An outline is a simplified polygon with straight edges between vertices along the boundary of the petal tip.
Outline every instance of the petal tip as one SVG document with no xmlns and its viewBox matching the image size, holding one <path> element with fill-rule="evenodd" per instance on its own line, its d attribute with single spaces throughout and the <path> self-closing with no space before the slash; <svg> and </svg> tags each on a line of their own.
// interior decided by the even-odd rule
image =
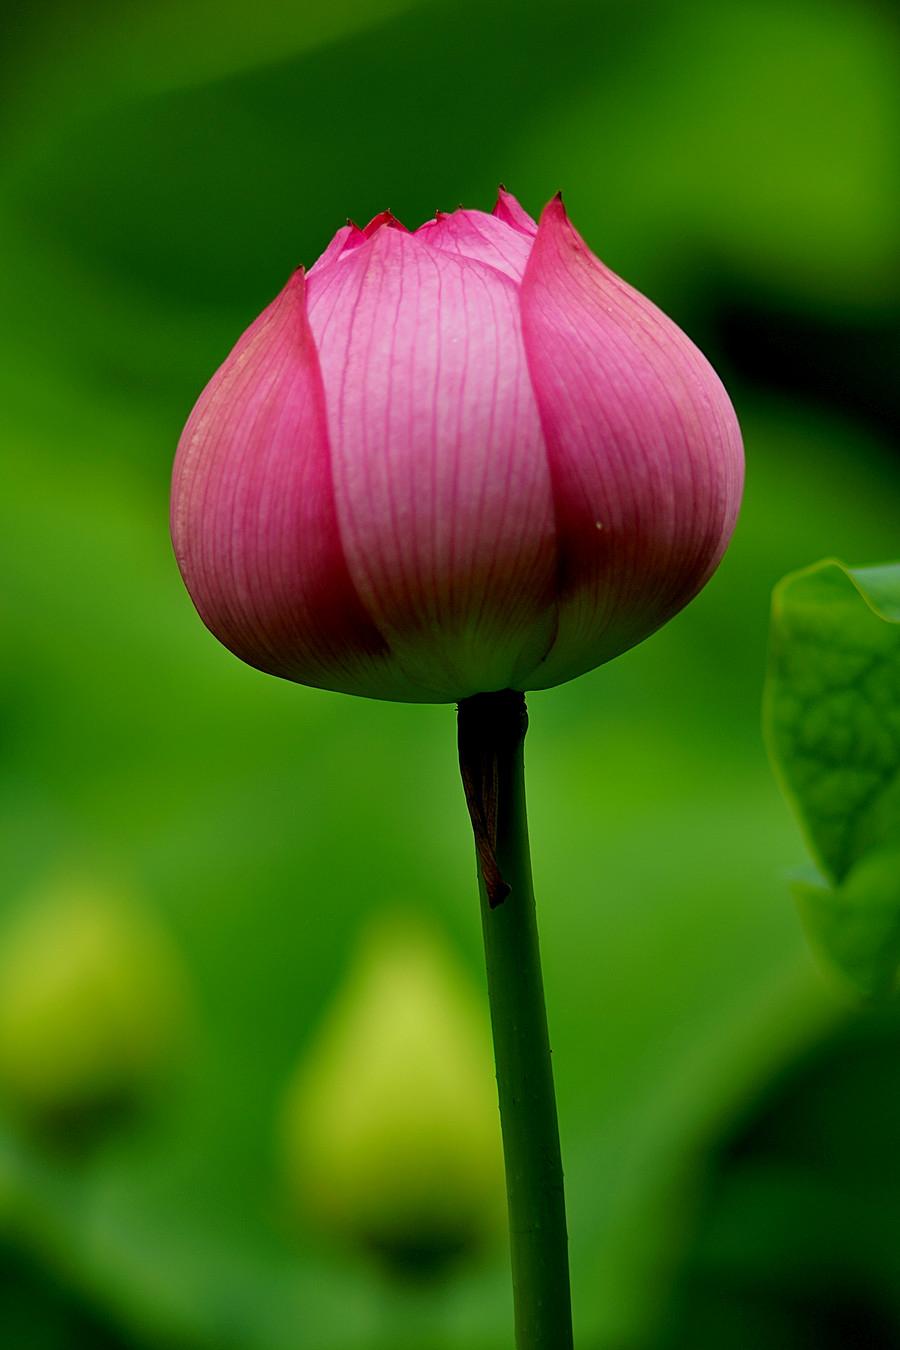
<svg viewBox="0 0 900 1350">
<path fill-rule="evenodd" d="M 536 223 L 513 194 L 501 182 L 498 186 L 498 195 L 491 214 L 521 232 L 532 235 L 536 232 L 537 227 Z"/>
<path fill-rule="evenodd" d="M 540 220 L 542 222 L 546 219 L 550 220 L 563 221 L 568 222 L 569 218 L 563 198 L 562 192 L 558 191 L 546 204 L 541 213 Z"/>
<path fill-rule="evenodd" d="M 302 264 L 293 269 L 278 295 L 275 303 L 289 301 L 293 303 L 305 304 L 306 282 L 306 270 Z"/>
<path fill-rule="evenodd" d="M 539 236 L 566 242 L 571 247 L 588 251 L 587 246 L 569 217 L 561 192 L 557 192 L 545 205 L 540 215 L 538 229 Z"/>
<path fill-rule="evenodd" d="M 362 233 L 368 238 L 384 227 L 398 230 L 405 233 L 410 233 L 407 227 L 394 215 L 392 211 L 388 208 L 376 214 L 363 229 Z"/>
</svg>

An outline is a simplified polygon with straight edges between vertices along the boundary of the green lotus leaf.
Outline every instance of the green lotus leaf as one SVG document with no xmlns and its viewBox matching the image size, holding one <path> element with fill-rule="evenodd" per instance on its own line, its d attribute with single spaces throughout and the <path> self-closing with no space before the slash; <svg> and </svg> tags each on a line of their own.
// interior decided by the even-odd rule
<svg viewBox="0 0 900 1350">
<path fill-rule="evenodd" d="M 878 1000 L 895 992 L 900 974 L 900 844 L 870 853 L 856 865 L 840 886 L 833 887 L 821 881 L 795 879 L 792 889 L 808 939 L 821 962 L 866 995 Z"/>
<path fill-rule="evenodd" d="M 830 559 L 787 577 L 774 589 L 770 657 L 764 714 L 768 745 L 780 781 L 803 826 L 816 861 L 827 878 L 840 883 L 867 853 L 900 841 L 900 565 L 853 569 Z"/>
<path fill-rule="evenodd" d="M 785 577 L 773 596 L 770 660 L 764 710 L 766 736 L 775 769 L 787 797 L 797 813 L 823 877 L 795 881 L 793 891 L 809 941 L 822 960 L 868 996 L 879 997 L 893 992 L 900 969 L 900 564 L 852 569 L 832 559 Z"/>
</svg>

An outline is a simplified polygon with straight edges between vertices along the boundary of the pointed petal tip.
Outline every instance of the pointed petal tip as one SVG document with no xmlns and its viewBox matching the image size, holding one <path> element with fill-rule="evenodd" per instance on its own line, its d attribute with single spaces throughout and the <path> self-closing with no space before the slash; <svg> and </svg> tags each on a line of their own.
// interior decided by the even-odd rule
<svg viewBox="0 0 900 1350">
<path fill-rule="evenodd" d="M 536 223 L 513 194 L 501 183 L 498 187 L 498 195 L 491 214 L 521 232 L 532 235 L 536 232 L 537 227 Z"/>
<path fill-rule="evenodd" d="M 287 300 L 298 301 L 302 304 L 305 303 L 306 280 L 307 273 L 305 268 L 302 264 L 295 267 L 290 274 L 277 297 L 278 300 Z"/>
<path fill-rule="evenodd" d="M 567 211 L 561 192 L 557 192 L 545 205 L 539 216 L 539 232 L 563 233 L 580 242 L 581 237 L 572 223 Z"/>
<path fill-rule="evenodd" d="M 376 214 L 363 229 L 362 233 L 368 238 L 384 227 L 400 230 L 405 233 L 410 233 L 409 229 L 392 212 L 389 208 Z"/>
</svg>

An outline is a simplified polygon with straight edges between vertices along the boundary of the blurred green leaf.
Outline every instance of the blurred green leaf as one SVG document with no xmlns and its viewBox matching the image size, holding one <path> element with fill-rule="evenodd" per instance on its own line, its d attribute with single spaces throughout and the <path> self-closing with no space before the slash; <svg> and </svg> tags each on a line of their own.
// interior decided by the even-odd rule
<svg viewBox="0 0 900 1350">
<path fill-rule="evenodd" d="M 519 125 L 520 141 L 506 172 L 526 192 L 548 179 L 565 188 L 574 219 L 606 262 L 652 295 L 690 305 L 690 293 L 713 282 L 718 273 L 815 310 L 830 306 L 881 310 L 900 284 L 896 246 L 899 179 L 896 29 L 887 7 L 822 0 L 755 0 L 737 5 L 711 0 L 690 0 L 681 4 L 631 5 L 631 29 L 598 8 L 596 22 L 604 28 L 589 75 L 577 68 L 552 107 Z"/>
<path fill-rule="evenodd" d="M 900 1284 L 897 1277 L 900 1246 L 900 1172 L 895 1163 L 900 1134 L 900 1096 L 896 1086 L 900 1006 L 867 1010 L 844 1020 L 784 1074 L 772 1081 L 731 1125 L 706 1161 L 699 1181 L 700 1199 L 675 1296 L 661 1315 L 661 1335 L 653 1350 L 775 1350 L 893 1350 L 900 1342 Z M 783 1335 L 772 1334 L 768 1319 L 783 1325 Z"/>
<path fill-rule="evenodd" d="M 285 4 L 278 0 L 259 0 L 251 7 L 234 0 L 139 0 L 125 7 L 115 0 L 89 0 L 79 8 L 76 23 L 65 0 L 45 0 L 22 14 L 4 54 L 9 67 L 5 105 L 8 135 L 24 150 L 56 130 L 63 112 L 82 119 L 120 100 L 153 95 L 225 77 L 309 51 L 381 22 L 411 6 L 417 0 L 333 0 L 329 3 Z"/>
<path fill-rule="evenodd" d="M 282 1129 L 285 1176 L 298 1211 L 309 1215 L 318 1229 L 343 1243 L 375 1256 L 393 1276 L 414 1271 L 436 1278 L 504 1232 L 505 1198 L 495 1083 L 485 1006 L 444 944 L 415 912 L 402 912 L 374 924 L 360 946 L 354 962 L 306 1057 L 298 1064 L 285 1097 Z"/>
<path fill-rule="evenodd" d="M 79 1298 L 57 1275 L 35 1265 L 13 1248 L 2 1244 L 0 1248 L 0 1319 L 4 1344 L 16 1350 L 138 1350 L 134 1340 L 124 1341 L 106 1325 L 88 1301 Z"/>
</svg>

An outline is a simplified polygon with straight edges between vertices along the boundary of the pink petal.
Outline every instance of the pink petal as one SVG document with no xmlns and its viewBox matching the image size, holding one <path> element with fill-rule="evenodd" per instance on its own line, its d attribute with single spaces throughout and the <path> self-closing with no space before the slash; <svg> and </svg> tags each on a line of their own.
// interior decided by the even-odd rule
<svg viewBox="0 0 900 1350">
<path fill-rule="evenodd" d="M 414 234 L 430 247 L 453 254 L 478 260 L 497 268 L 516 282 L 520 282 L 524 273 L 532 243 L 531 238 L 496 217 L 480 211 L 460 209 L 450 214 L 439 213 L 435 219 L 424 224 Z"/>
<path fill-rule="evenodd" d="M 366 613 L 352 584 L 342 550 L 336 521 L 321 379 L 305 308 L 305 281 L 297 271 L 280 294 L 245 333 L 198 400 L 182 436 L 175 462 L 172 502 L 172 531 L 175 551 L 185 582 L 204 622 L 238 656 L 263 670 L 311 685 L 396 698 L 420 697 L 392 667 L 385 641 Z"/>
<path fill-rule="evenodd" d="M 365 242 L 365 235 L 353 222 L 349 222 L 338 230 L 326 248 L 313 265 L 307 272 L 307 276 L 336 261 L 346 249 L 353 247 L 357 243 Z"/>
<path fill-rule="evenodd" d="M 341 263 L 310 279 L 309 315 L 320 358 L 326 398 L 338 519 L 350 574 L 366 606 L 411 678 L 442 691 L 448 701 L 510 684 L 519 670 L 532 666 L 552 636 L 554 563 L 553 512 L 547 461 L 523 347 L 516 286 L 493 268 L 426 247 L 418 236 L 383 228 Z"/>
<path fill-rule="evenodd" d="M 546 687 L 595 667 L 648 635 L 681 608 L 704 584 L 722 556 L 736 519 L 744 477 L 740 429 L 726 392 L 706 359 L 672 321 L 609 270 L 591 252 L 569 222 L 561 201 L 555 198 L 544 210 L 521 291 L 524 338 L 548 450 L 557 521 L 561 589 L 558 636 L 551 652 L 531 678 L 530 687 Z"/>
<path fill-rule="evenodd" d="M 533 238 L 537 232 L 538 227 L 536 222 L 524 209 L 514 195 L 510 193 L 501 185 L 499 189 L 497 201 L 493 209 L 493 216 Z"/>
</svg>

